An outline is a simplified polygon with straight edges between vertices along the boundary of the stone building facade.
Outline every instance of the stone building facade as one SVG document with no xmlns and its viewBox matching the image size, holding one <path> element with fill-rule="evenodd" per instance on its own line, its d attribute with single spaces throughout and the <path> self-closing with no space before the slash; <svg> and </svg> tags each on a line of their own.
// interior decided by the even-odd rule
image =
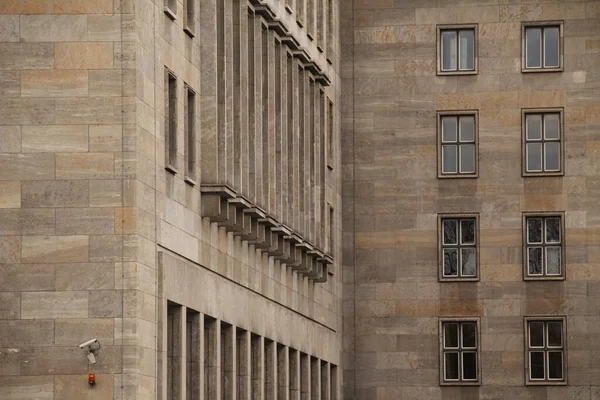
<svg viewBox="0 0 600 400">
<path fill-rule="evenodd" d="M 600 162 L 600 72 L 600 1 L 424 0 L 3 0 L 0 9 L 0 400 L 20 399 L 288 399 L 600 399 Z M 78 345 L 94 338 L 100 343 L 93 365 Z"/>
<path fill-rule="evenodd" d="M 599 192 L 600 62 L 600 1 L 357 0 L 345 2 L 341 10 L 342 83 L 343 237 L 344 399 L 600 399 L 600 246 Z M 445 236 L 443 225 L 459 218 L 475 220 L 475 245 L 478 258 L 458 264 L 465 276 L 455 273 L 456 260 L 448 260 L 455 240 Z M 536 165 L 536 134 L 537 118 L 545 118 L 543 140 L 553 141 L 558 127 L 561 150 L 554 154 L 550 144 L 543 169 Z M 465 152 L 463 176 L 456 177 L 455 169 L 454 146 L 471 145 L 473 118 L 478 165 L 473 166 Z M 533 233 L 540 220 L 561 229 L 541 242 Z M 457 345 L 456 330 L 472 331 L 474 322 L 477 336 Z M 454 117 L 465 130 L 465 140 L 455 138 Z M 541 274 L 536 268 L 542 247 L 547 264 Z M 470 56 L 470 36 L 474 33 L 474 61 Z M 458 58 L 454 47 L 459 30 Z M 465 355 L 463 345 L 476 355 Z M 539 332 L 553 333 L 540 339 Z M 540 65 L 540 36 L 543 41 Z"/>
<path fill-rule="evenodd" d="M 338 142 L 339 60 L 337 41 L 338 3 L 334 0 L 6 0 L 0 6 L 0 399 L 208 399 L 340 398 L 341 318 L 339 256 L 340 162 Z M 94 338 L 100 342 L 94 365 L 78 345 Z M 87 375 L 95 374 L 96 386 L 90 388 Z"/>
</svg>

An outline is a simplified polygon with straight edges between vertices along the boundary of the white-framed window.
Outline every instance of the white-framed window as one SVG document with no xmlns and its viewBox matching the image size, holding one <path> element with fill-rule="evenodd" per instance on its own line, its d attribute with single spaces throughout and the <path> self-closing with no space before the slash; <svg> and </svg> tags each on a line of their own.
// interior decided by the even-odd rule
<svg viewBox="0 0 600 400">
<path fill-rule="evenodd" d="M 563 141 L 563 113 L 562 109 L 541 109 L 537 110 L 523 110 L 523 176 L 556 175 L 561 175 L 564 173 L 563 168 Z"/>
<path fill-rule="evenodd" d="M 462 178 L 477 177 L 478 171 L 478 124 L 476 111 L 440 111 L 438 114 L 438 178 Z"/>
<path fill-rule="evenodd" d="M 564 241 L 563 216 L 560 214 L 544 214 L 540 215 L 532 214 L 524 216 L 524 241 L 525 245 L 524 254 L 525 279 L 563 279 L 565 275 L 564 270 L 564 259 L 563 255 Z"/>
<path fill-rule="evenodd" d="M 477 24 L 470 24 L 468 25 L 441 25 L 437 27 L 438 55 L 438 65 L 437 69 L 438 75 L 457 74 L 477 74 Z"/>
<path fill-rule="evenodd" d="M 457 215 L 439 215 L 439 236 L 440 280 L 478 280 L 478 216 L 475 214 L 459 214 Z"/>
<path fill-rule="evenodd" d="M 480 385 L 479 329 L 479 323 L 478 319 L 463 319 L 454 318 L 440 320 L 440 385 Z"/>
<path fill-rule="evenodd" d="M 522 25 L 522 72 L 538 72 L 559 71 L 563 71 L 563 51 L 562 47 L 563 39 L 563 21 L 552 21 L 550 22 L 527 22 Z"/>
<path fill-rule="evenodd" d="M 196 5 L 195 7 L 196 0 L 184 0 L 184 8 L 183 12 L 184 16 L 184 28 L 183 26 L 184 31 L 188 36 L 193 37 L 195 36 L 196 14 Z"/>
<path fill-rule="evenodd" d="M 525 356 L 526 370 L 526 384 L 535 385 L 566 384 L 566 371 L 565 342 L 566 338 L 565 331 L 565 317 L 553 318 L 549 318 L 545 317 L 541 318 L 525 318 L 526 358 Z"/>
</svg>

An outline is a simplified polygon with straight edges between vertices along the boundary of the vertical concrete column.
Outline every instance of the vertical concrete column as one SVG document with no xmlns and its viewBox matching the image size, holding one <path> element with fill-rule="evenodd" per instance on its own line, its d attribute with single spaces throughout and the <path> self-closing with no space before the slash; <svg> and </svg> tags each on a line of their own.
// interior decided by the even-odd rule
<svg viewBox="0 0 600 400">
<path fill-rule="evenodd" d="M 185 400 L 186 392 L 186 352 L 185 348 L 186 344 L 186 310 L 184 306 L 172 304 L 168 304 L 167 327 L 167 398 L 175 400 Z"/>
<path fill-rule="evenodd" d="M 258 170 L 261 159 L 257 155 L 257 138 L 260 131 L 260 127 L 259 123 L 261 114 L 259 102 L 261 98 L 258 94 L 260 91 L 260 70 L 257 64 L 257 59 L 260 53 L 257 54 L 257 46 L 260 46 L 260 36 L 257 36 L 257 26 L 260 27 L 257 17 L 250 11 L 248 17 L 247 35 L 248 61 L 248 88 L 247 92 L 248 100 L 247 106 L 248 120 L 248 170 L 249 200 L 258 205 L 260 196 L 257 186 L 257 181 L 260 174 Z"/>
<path fill-rule="evenodd" d="M 198 399 L 199 400 L 209 400 L 205 395 L 205 389 L 206 385 L 205 378 L 205 370 L 207 367 L 205 361 L 206 357 L 205 338 L 205 315 L 202 313 L 198 313 L 197 323 L 195 325 L 198 333 L 197 342 L 194 346 L 195 351 L 197 351 L 198 368 L 194 373 L 193 378 L 197 381 L 192 385 L 193 389 L 193 393 L 192 400 Z"/>
<path fill-rule="evenodd" d="M 277 383 L 278 379 L 277 372 L 277 343 L 273 341 L 269 340 L 264 340 L 265 354 L 264 366 L 265 374 L 265 400 L 277 400 Z"/>
<path fill-rule="evenodd" d="M 234 163 L 234 188 L 240 193 L 249 198 L 248 181 L 249 168 L 248 123 L 248 114 L 247 112 L 249 91 L 248 86 L 248 42 L 249 38 L 248 31 L 248 8 L 245 0 L 233 0 L 232 16 L 233 32 L 232 38 L 233 44 L 233 86 L 234 90 L 233 99 L 233 133 L 234 155 L 233 159 Z"/>
<path fill-rule="evenodd" d="M 227 131 L 230 127 L 228 122 L 227 97 L 228 79 L 230 76 L 226 63 L 228 58 L 226 54 L 231 50 L 227 47 L 229 35 L 226 30 L 226 5 L 230 2 L 227 0 L 217 0 L 216 18 L 217 22 L 217 86 L 217 127 L 216 131 L 217 141 L 217 162 L 219 179 L 218 183 L 228 183 L 230 171 L 228 169 L 228 146 L 229 137 Z"/>
<path fill-rule="evenodd" d="M 330 365 L 330 400 L 338 400 L 339 387 L 338 372 L 337 366 L 333 365 Z"/>
<path fill-rule="evenodd" d="M 266 186 L 269 200 L 268 205 L 268 212 L 276 216 L 277 214 L 277 200 L 278 194 L 275 189 L 277 180 L 276 171 L 276 151 L 275 138 L 276 134 L 275 130 L 276 110 L 276 72 L 275 32 L 269 29 L 268 34 L 268 42 L 266 54 L 268 58 L 268 63 L 266 68 L 268 83 L 267 87 L 268 97 L 267 110 L 268 108 L 267 145 L 267 154 L 268 178 Z"/>
<path fill-rule="evenodd" d="M 215 124 L 217 113 L 217 70 L 215 66 L 217 62 L 217 41 L 203 39 L 200 43 L 200 68 L 203 72 L 200 78 L 200 85 L 201 89 L 199 93 L 200 107 L 200 138 L 202 153 L 200 158 L 201 178 L 201 183 L 219 183 L 219 142 Z M 216 0 L 199 0 L 200 9 L 199 16 L 199 37 L 217 38 L 217 27 L 215 15 L 216 11 Z"/>
<path fill-rule="evenodd" d="M 298 64 L 297 72 L 298 102 L 298 132 L 297 136 L 298 144 L 298 158 L 299 172 L 298 179 L 299 183 L 298 200 L 298 229 L 302 236 L 306 236 L 306 229 L 307 225 L 306 221 L 307 179 L 308 175 L 306 169 L 306 153 L 307 147 L 306 142 L 307 138 L 306 129 L 307 124 L 306 101 L 306 84 L 307 80 L 305 76 L 308 73 Z"/>
<path fill-rule="evenodd" d="M 221 399 L 221 325 L 220 321 L 205 316 L 204 337 L 204 366 L 205 376 L 204 381 L 205 385 L 204 396 L 205 400 Z"/>
<path fill-rule="evenodd" d="M 252 382 L 251 371 L 252 367 L 251 348 L 251 332 L 239 329 L 237 331 L 237 400 L 253 400 L 252 393 Z"/>
<path fill-rule="evenodd" d="M 282 81 L 283 71 L 281 57 L 283 45 L 277 36 L 274 40 L 274 120 L 274 183 L 275 190 L 273 193 L 275 209 L 272 213 L 278 221 L 283 222 L 284 214 L 282 209 L 284 193 L 282 189 L 283 171 L 282 159 L 283 155 L 282 148 L 283 135 L 282 112 L 282 89 L 283 91 Z"/>
<path fill-rule="evenodd" d="M 221 365 L 222 369 L 221 374 L 221 380 L 222 400 L 236 400 L 236 380 L 237 376 L 236 369 L 236 362 L 237 358 L 236 353 L 236 328 L 229 324 L 221 322 Z"/>
<path fill-rule="evenodd" d="M 261 185 L 263 206 L 268 212 L 270 204 L 270 193 L 271 185 L 269 179 L 269 160 L 271 155 L 269 149 L 270 112 L 272 109 L 270 89 L 270 85 L 273 81 L 269 77 L 271 72 L 270 67 L 270 53 L 272 50 L 270 44 L 270 35 L 267 26 L 263 24 L 261 34 L 261 40 L 262 44 L 261 51 L 262 65 L 261 63 L 262 83 L 262 145 L 262 172 Z"/>
<path fill-rule="evenodd" d="M 323 181 L 324 175 L 322 159 L 324 149 L 323 142 L 323 117 L 324 111 L 322 106 L 324 95 L 320 84 L 315 83 L 315 116 L 314 121 L 315 135 L 314 154 L 315 198 L 315 204 L 314 208 L 315 216 L 315 228 L 316 242 L 319 248 L 323 248 L 323 220 L 322 216 L 323 212 L 323 204 L 324 198 L 323 194 L 324 186 Z"/>
<path fill-rule="evenodd" d="M 326 53 L 327 61 L 332 65 L 335 54 L 335 42 L 337 34 L 336 33 L 335 23 L 336 19 L 335 17 L 336 13 L 335 3 L 334 0 L 325 0 L 326 4 L 327 17 L 326 30 Z"/>
<path fill-rule="evenodd" d="M 158 347 L 157 358 L 157 373 L 158 377 L 157 388 L 157 400 L 166 400 L 171 377 L 169 375 L 170 362 L 169 357 L 171 356 L 169 348 L 169 342 L 172 331 L 170 327 L 168 309 L 168 301 L 165 297 L 158 300 L 158 306 L 159 324 L 157 342 Z"/>
<path fill-rule="evenodd" d="M 277 389 L 277 400 L 289 400 L 289 349 L 286 345 L 277 344 L 277 376 L 278 380 Z"/>
<path fill-rule="evenodd" d="M 316 193 L 316 146 L 315 148 L 316 140 L 316 104 L 315 97 L 316 95 L 315 82 L 311 75 L 308 79 L 309 83 L 308 107 L 309 117 L 308 121 L 309 129 L 309 137 L 307 143 L 308 158 L 307 159 L 309 166 L 307 169 L 309 172 L 309 182 L 307 191 L 308 201 L 308 208 L 309 212 L 307 218 L 309 226 L 308 229 L 310 241 L 314 243 L 316 240 L 315 229 L 315 221 L 316 209 L 315 211 Z"/>
<path fill-rule="evenodd" d="M 322 28 L 322 33 L 320 41 L 320 48 L 323 53 L 327 56 L 328 43 L 329 7 L 330 6 L 329 1 L 331 0 L 320 0 L 321 3 L 319 19 L 320 19 Z"/>
<path fill-rule="evenodd" d="M 300 355 L 300 370 L 301 368 L 300 376 L 300 380 L 301 400 L 311 400 L 311 368 L 310 355 L 302 353 Z"/>
<path fill-rule="evenodd" d="M 319 359 L 315 357 L 310 357 L 311 371 L 311 400 L 321 400 L 321 364 Z"/>
<path fill-rule="evenodd" d="M 288 46 L 282 44 L 280 48 L 280 52 L 278 56 L 280 67 L 280 96 L 278 101 L 280 110 L 280 126 L 279 135 L 280 139 L 278 151 L 281 153 L 280 158 L 278 172 L 279 170 L 279 180 L 281 185 L 280 196 L 280 206 L 282 217 L 282 222 L 290 227 L 289 198 L 288 183 L 289 179 L 288 162 L 288 141 L 289 139 L 287 117 L 288 112 L 287 105 L 287 98 L 290 96 L 287 85 L 288 81 L 287 77 L 288 73 L 287 64 Z"/>
<path fill-rule="evenodd" d="M 311 41 L 316 39 L 316 10 L 317 12 L 316 1 L 318 0 L 304 0 L 307 2 L 306 13 L 306 29 L 307 35 Z"/>
<path fill-rule="evenodd" d="M 301 400 L 301 390 L 300 383 L 301 379 L 300 356 L 300 352 L 294 349 L 289 349 L 289 394 L 290 392 L 289 399 L 292 400 Z"/>
<path fill-rule="evenodd" d="M 265 357 L 264 346 L 264 337 L 255 335 L 251 335 L 251 369 L 252 391 L 252 400 L 265 400 L 265 378 L 264 361 Z"/>
<path fill-rule="evenodd" d="M 330 364 L 324 361 L 321 361 L 321 400 L 330 400 Z"/>
<path fill-rule="evenodd" d="M 316 42 L 318 50 L 323 53 L 325 49 L 325 22 L 327 15 L 325 12 L 325 0 L 313 0 L 316 1 L 316 22 L 317 38 Z"/>
<path fill-rule="evenodd" d="M 234 188 L 234 130 L 233 118 L 234 108 L 233 100 L 234 94 L 234 62 L 233 19 L 233 0 L 224 0 L 224 43 L 225 49 L 224 54 L 225 78 L 224 82 L 225 108 L 225 130 L 226 178 L 226 183 Z"/>
<path fill-rule="evenodd" d="M 299 153 L 298 142 L 298 69 L 292 55 L 288 54 L 286 59 L 287 63 L 287 91 L 286 95 L 287 107 L 287 111 L 288 161 L 288 210 L 290 218 L 290 227 L 297 231 L 299 222 L 298 211 L 298 186 L 299 164 L 298 153 Z"/>
<path fill-rule="evenodd" d="M 203 316 L 199 313 L 187 309 L 186 328 L 186 400 L 199 400 L 203 391 L 203 378 L 202 365 L 203 355 L 202 351 L 203 325 Z"/>
</svg>

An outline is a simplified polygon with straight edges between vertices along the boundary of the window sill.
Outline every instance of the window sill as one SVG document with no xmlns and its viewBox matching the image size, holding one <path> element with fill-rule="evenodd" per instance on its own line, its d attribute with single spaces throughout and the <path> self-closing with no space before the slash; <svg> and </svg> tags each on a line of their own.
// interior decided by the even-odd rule
<svg viewBox="0 0 600 400">
<path fill-rule="evenodd" d="M 333 171 L 334 169 L 334 167 L 332 165 L 328 164 L 327 166 L 328 170 Z"/>
<path fill-rule="evenodd" d="M 458 278 L 446 277 L 439 277 L 439 281 L 440 283 L 445 282 L 449 282 L 453 283 L 460 282 L 477 282 L 480 280 L 479 277 Z"/>
<path fill-rule="evenodd" d="M 538 381 L 540 382 L 534 381 L 526 381 L 524 386 L 565 386 L 568 384 L 567 381 Z"/>
<path fill-rule="evenodd" d="M 177 18 L 175 11 L 174 11 L 167 7 L 164 8 L 164 12 L 171 20 L 175 21 Z"/>
<path fill-rule="evenodd" d="M 479 177 L 477 173 L 473 174 L 458 174 L 454 175 L 448 174 L 442 174 L 438 173 L 438 179 L 475 179 Z"/>
<path fill-rule="evenodd" d="M 438 70 L 437 73 L 438 76 L 458 75 L 477 75 L 479 71 L 475 70 L 463 71 L 444 71 Z"/>
<path fill-rule="evenodd" d="M 285 6 L 285 10 L 286 10 L 288 14 L 293 14 L 293 10 L 290 5 L 286 4 Z"/>
<path fill-rule="evenodd" d="M 440 386 L 481 386 L 481 383 L 479 382 L 448 382 L 442 381 L 441 383 L 440 381 Z"/>
<path fill-rule="evenodd" d="M 188 27 L 184 27 L 186 28 L 183 28 L 184 32 L 191 38 L 194 38 L 195 36 L 195 35 L 194 31 L 190 28 Z"/>
<path fill-rule="evenodd" d="M 184 179 L 184 181 L 188 184 L 192 186 L 196 186 L 197 183 L 196 180 L 188 176 L 187 175 Z"/>
<path fill-rule="evenodd" d="M 536 73 L 555 72 L 563 72 L 564 68 L 562 67 L 548 68 L 528 68 L 522 67 L 521 73 Z"/>
<path fill-rule="evenodd" d="M 558 172 L 524 172 L 522 173 L 522 177 L 526 178 L 531 177 L 559 177 L 564 176 L 564 172 L 560 171 Z"/>
<path fill-rule="evenodd" d="M 173 166 L 171 165 L 167 165 L 166 167 L 165 165 L 165 170 L 166 170 L 171 173 L 174 174 L 178 174 L 178 170 Z"/>
<path fill-rule="evenodd" d="M 524 281 L 563 281 L 565 280 L 565 276 L 537 276 L 533 276 L 525 275 L 523 278 Z"/>
</svg>

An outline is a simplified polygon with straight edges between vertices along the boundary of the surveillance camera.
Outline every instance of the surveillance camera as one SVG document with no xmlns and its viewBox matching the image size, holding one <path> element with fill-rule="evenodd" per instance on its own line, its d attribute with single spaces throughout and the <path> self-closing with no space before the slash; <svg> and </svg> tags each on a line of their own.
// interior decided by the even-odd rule
<svg viewBox="0 0 600 400">
<path fill-rule="evenodd" d="M 99 349 L 100 348 L 100 344 L 98 340 L 95 338 L 94 338 L 80 344 L 79 347 L 83 349 L 88 347 L 88 351 L 94 351 Z"/>
</svg>

